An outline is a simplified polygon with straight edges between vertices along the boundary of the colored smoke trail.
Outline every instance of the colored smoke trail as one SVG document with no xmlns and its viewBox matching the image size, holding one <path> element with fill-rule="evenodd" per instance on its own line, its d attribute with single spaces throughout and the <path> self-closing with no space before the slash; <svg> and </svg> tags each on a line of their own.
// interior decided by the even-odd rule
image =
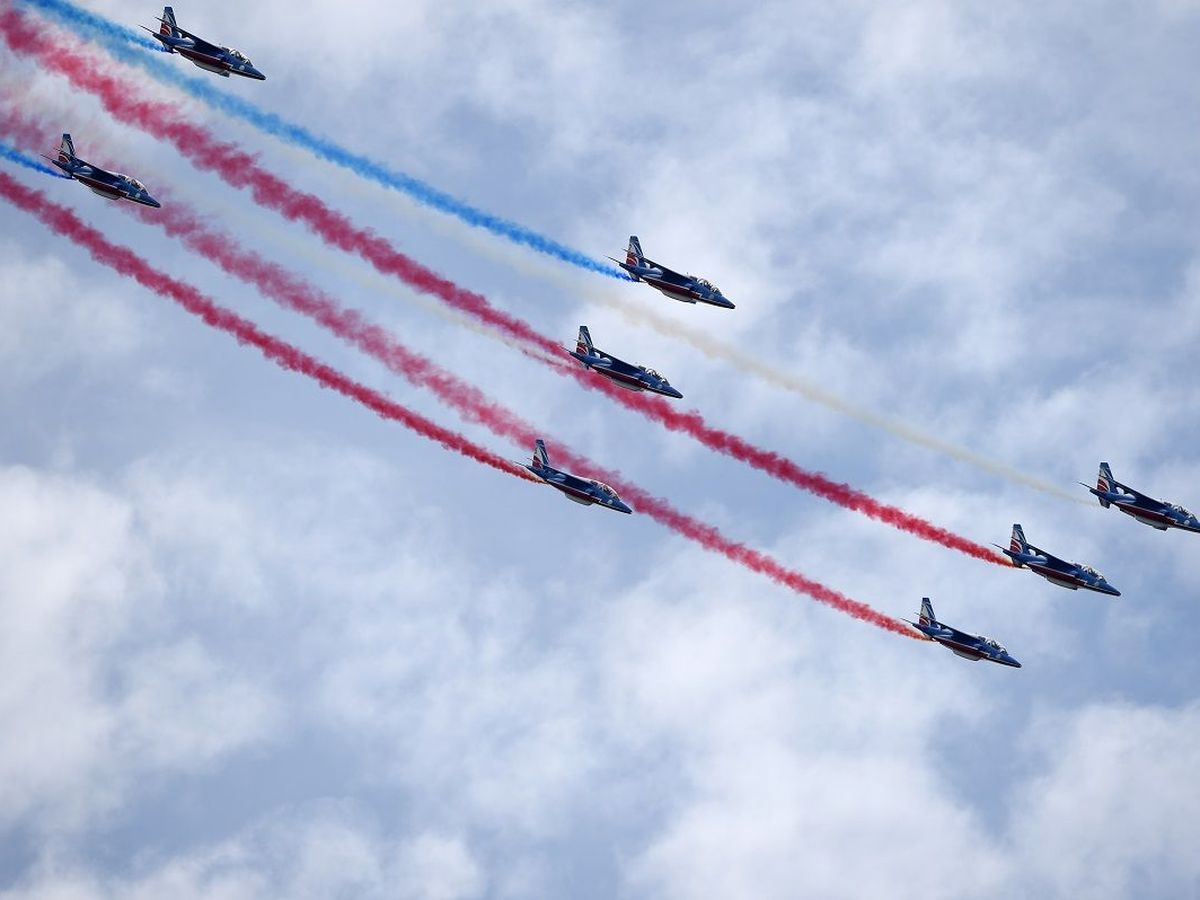
<svg viewBox="0 0 1200 900">
<path fill-rule="evenodd" d="M 158 80 L 180 89 L 191 96 L 280 140 L 303 149 L 320 159 L 351 171 L 361 177 L 402 193 L 419 203 L 456 218 L 475 228 L 482 229 L 573 266 L 620 280 L 629 280 L 624 272 L 508 219 L 485 212 L 412 176 L 391 170 L 384 165 L 347 149 L 273 113 L 269 113 L 213 84 L 210 79 L 183 74 L 177 61 L 133 51 L 127 44 L 161 51 L 157 42 L 63 0 L 20 0 L 26 4 L 71 26 L 84 29 L 104 44 L 112 54 L 124 62 L 140 66 Z"/>
<path fill-rule="evenodd" d="M 63 0 L 20 0 L 68 24 L 88 31 L 122 61 L 141 66 L 161 81 L 168 82 L 195 97 L 278 138 L 367 179 L 405 193 L 420 204 L 447 213 L 475 229 L 480 228 L 569 264 L 627 281 L 626 274 L 512 222 L 487 214 L 410 176 L 388 170 L 380 164 L 352 152 L 223 91 L 197 77 L 183 75 L 171 62 L 130 49 L 127 43 L 161 51 L 159 43 Z M 1054 484 L 925 431 L 912 424 L 851 402 L 809 379 L 805 379 L 692 328 L 672 321 L 605 291 L 583 289 L 588 298 L 618 309 L 626 318 L 672 338 L 683 340 L 710 358 L 731 364 L 776 386 L 898 438 L 968 464 L 983 471 L 1071 502 L 1089 505 L 1084 500 Z M 579 292 L 579 284 L 567 281 L 566 288 Z M 562 272 L 551 275 L 563 284 Z"/>
<path fill-rule="evenodd" d="M 384 274 L 390 274 L 546 354 L 561 355 L 561 348 L 524 321 L 494 308 L 483 296 L 460 287 L 396 251 L 387 241 L 359 227 L 312 195 L 300 192 L 257 165 L 256 159 L 232 145 L 218 141 L 204 129 L 179 120 L 171 107 L 152 101 L 138 101 L 136 88 L 100 71 L 100 64 L 52 42 L 28 26 L 21 15 L 12 10 L 0 17 L 0 31 L 13 49 L 33 54 L 81 88 L 96 94 L 113 115 L 175 144 L 178 150 L 200 167 L 214 171 L 233 186 L 249 188 L 256 200 L 292 220 L 303 222 L 330 244 L 363 257 Z M 735 458 L 779 479 L 896 528 L 970 556 L 1000 565 L 1006 563 L 988 548 L 814 472 L 810 473 L 776 453 L 755 448 L 744 440 L 707 425 L 698 413 L 678 414 L 664 402 L 631 394 L 579 370 L 556 367 L 560 375 L 570 371 L 583 386 L 606 393 L 619 403 L 676 431 L 685 432 L 712 449 Z"/>
<path fill-rule="evenodd" d="M 654 311 L 648 304 L 678 302 L 659 299 L 644 286 L 639 288 L 633 299 L 618 293 L 618 288 L 582 282 L 573 274 L 502 245 L 446 220 L 433 221 L 431 216 L 425 223 L 476 252 L 525 275 L 548 282 L 582 299 L 605 306 L 617 312 L 631 324 L 648 328 L 667 338 L 684 342 L 710 359 L 728 364 L 769 384 L 905 441 L 970 465 L 982 471 L 1076 504 L 1091 506 L 1088 502 L 1048 481 L 927 432 L 909 422 L 869 409 L 831 391 L 814 380 L 800 376 L 705 332 Z"/>
<path fill-rule="evenodd" d="M 32 158 L 4 143 L 0 143 L 0 157 L 29 169 L 52 177 L 61 178 L 69 180 L 68 176 L 40 161 Z"/>
<path fill-rule="evenodd" d="M 232 238 L 212 231 L 195 215 L 176 204 L 166 204 L 161 211 L 130 207 L 130 211 L 149 224 L 157 225 L 230 274 L 253 284 L 265 295 L 305 315 L 417 385 L 428 388 L 470 420 L 481 423 L 525 448 L 531 446 L 540 433 L 513 413 L 491 401 L 479 391 L 426 358 L 409 350 L 380 326 L 367 320 L 360 312 L 343 308 L 337 301 L 283 268 L 243 248 Z M 810 490 L 825 491 L 826 486 L 785 459 L 759 451 L 730 435 L 713 435 L 711 442 L 723 440 L 732 445 L 729 451 L 783 478 L 807 483 Z M 696 413 L 677 413 L 664 401 L 639 398 L 603 382 L 599 383 L 620 402 L 636 399 L 655 407 L 658 417 L 671 429 L 693 433 L 708 430 Z M 833 486 L 841 493 L 836 502 L 886 521 L 889 509 L 844 485 Z M 556 445 L 556 452 L 581 470 L 596 471 L 595 464 Z M 621 489 L 638 495 L 649 509 L 657 501 L 627 484 Z M 946 542 L 957 538 L 952 534 L 921 535 Z M 985 548 L 980 548 L 987 561 L 997 559 Z M 624 482 L 619 475 L 609 477 Z"/>
<path fill-rule="evenodd" d="M 37 217 L 53 231 L 70 239 L 73 245 L 85 247 L 95 259 L 179 305 L 208 324 L 260 350 L 268 358 L 287 370 L 299 372 L 432 440 L 453 451 L 520 478 L 537 481 L 531 474 L 463 437 L 441 427 L 333 369 L 215 303 L 190 286 L 164 275 L 127 249 L 111 243 L 95 229 L 83 223 L 74 213 L 0 173 L 0 195 L 16 206 Z M 920 640 L 920 636 L 902 623 L 779 564 L 775 560 L 721 535 L 719 531 L 679 512 L 665 502 L 611 474 L 606 476 L 645 514 L 691 540 L 781 584 L 868 623 L 900 635 Z M 485 399 L 479 391 L 464 385 L 463 406 L 478 404 L 479 420 L 494 419 L 497 427 L 512 429 L 524 440 L 532 435 L 527 426 L 514 418 L 505 421 L 506 411 Z M 419 376 L 440 386 L 439 391 L 448 395 L 460 388 L 457 378 L 415 355 L 413 360 L 426 366 Z M 588 462 L 570 454 L 558 453 L 571 465 L 588 466 Z M 278 279 L 277 286 L 285 285 L 285 273 L 263 271 L 259 275 Z M 181 220 L 176 227 L 187 227 Z"/>
<path fill-rule="evenodd" d="M 263 331 L 252 323 L 212 301 L 190 286 L 164 275 L 128 249 L 111 243 L 95 229 L 85 224 L 70 210 L 46 199 L 41 193 L 25 187 L 0 171 L 0 195 L 14 205 L 38 218 L 54 232 L 70 239 L 73 245 L 85 247 L 94 259 L 179 305 L 211 326 L 232 335 L 240 343 L 252 346 L 282 368 L 303 374 L 372 410 L 381 417 L 397 422 L 448 449 L 495 469 L 525 480 L 538 481 L 520 466 L 423 417 L 312 357 L 290 344 Z"/>
<path fill-rule="evenodd" d="M 96 37 L 107 43 L 118 42 L 123 47 L 125 43 L 130 43 L 142 48 L 165 54 L 165 48 L 157 41 L 138 30 L 130 29 L 76 6 L 51 0 L 24 0 L 30 5 L 35 6 L 44 12 L 51 14 L 70 25 L 85 28 L 93 32 Z"/>
<path fill-rule="evenodd" d="M 659 422 L 669 430 L 687 434 L 711 449 L 745 463 L 773 477 L 841 506 L 921 538 L 996 565 L 1007 565 L 1007 561 L 991 549 L 889 504 L 884 503 L 846 484 L 833 481 L 822 474 L 806 470 L 781 454 L 757 447 L 740 437 L 709 425 L 697 411 L 679 412 L 668 401 L 656 396 L 633 394 L 597 376 L 593 385 L 616 402 Z"/>
<path fill-rule="evenodd" d="M 361 256 L 383 274 L 394 276 L 501 331 L 554 355 L 560 352 L 558 345 L 544 338 L 526 324 L 495 309 L 484 297 L 458 286 L 395 250 L 386 240 L 368 230 L 356 227 L 345 216 L 331 209 L 318 198 L 292 188 L 289 184 L 258 166 L 255 158 L 233 145 L 219 141 L 206 130 L 183 119 L 170 104 L 138 99 L 138 86 L 106 73 L 104 64 L 67 47 L 33 27 L 25 17 L 10 7 L 0 13 L 0 33 L 14 51 L 36 57 L 44 66 L 67 77 L 72 84 L 97 96 L 111 115 L 173 145 L 198 168 L 214 172 L 235 188 L 249 189 L 257 203 L 274 210 L 291 221 L 302 223 L 324 240 L 343 251 Z"/>
</svg>

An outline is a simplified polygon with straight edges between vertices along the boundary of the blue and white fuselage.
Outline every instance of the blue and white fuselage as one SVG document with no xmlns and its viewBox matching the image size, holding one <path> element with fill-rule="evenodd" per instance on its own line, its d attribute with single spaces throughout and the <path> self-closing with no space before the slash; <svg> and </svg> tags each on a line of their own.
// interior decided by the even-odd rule
<svg viewBox="0 0 1200 900">
<path fill-rule="evenodd" d="M 1054 584 L 1071 590 L 1084 589 L 1119 597 L 1121 592 L 1107 582 L 1103 575 L 1090 566 L 1066 561 L 1026 542 L 1021 524 L 1014 524 L 1009 548 L 996 546 L 1013 561 L 1015 568 L 1027 568 Z"/>
<path fill-rule="evenodd" d="M 630 236 L 625 262 L 609 257 L 637 281 L 642 281 L 669 297 L 688 303 L 703 303 L 729 309 L 735 308 L 734 304 L 726 299 L 720 290 L 709 281 L 690 275 L 684 275 L 646 258 L 642 252 L 639 239 L 635 236 Z"/>
<path fill-rule="evenodd" d="M 1115 505 L 1121 512 L 1155 529 L 1165 531 L 1171 528 L 1200 533 L 1200 519 L 1179 504 L 1156 500 L 1116 481 L 1107 462 L 1101 462 L 1095 489 L 1084 484 L 1105 509 Z"/>
<path fill-rule="evenodd" d="M 70 177 L 79 182 L 96 194 L 109 200 L 125 200 L 156 208 L 162 205 L 151 196 L 143 184 L 130 176 L 119 173 L 110 172 L 76 157 L 71 134 L 63 133 L 57 157 L 42 156 Z"/>
<path fill-rule="evenodd" d="M 158 30 L 145 29 L 162 44 L 166 52 L 179 54 L 204 70 L 226 77 L 232 74 L 256 80 L 265 80 L 266 76 L 257 69 L 246 56 L 236 49 L 213 44 L 178 27 L 172 8 L 168 5 L 164 10 Z"/>
<path fill-rule="evenodd" d="M 1003 665 L 1020 668 L 1021 664 L 1007 652 L 1005 648 L 995 641 L 987 637 L 967 634 L 937 621 L 929 598 L 923 598 L 918 622 L 907 621 L 929 638 L 948 648 L 957 656 L 973 661 L 984 659 Z"/>
<path fill-rule="evenodd" d="M 537 439 L 533 455 L 532 464 L 526 464 L 525 468 L 546 483 L 560 491 L 569 499 L 582 505 L 599 505 L 622 513 L 631 514 L 633 510 L 622 501 L 612 488 L 600 481 L 582 478 L 556 469 L 549 465 L 544 440 Z"/>
<path fill-rule="evenodd" d="M 587 326 L 580 325 L 576 350 L 570 352 L 584 367 L 608 379 L 618 386 L 633 391 L 647 391 L 678 399 L 682 398 L 682 394 L 670 385 L 666 378 L 654 370 L 643 366 L 636 366 L 616 358 L 594 347 Z"/>
</svg>

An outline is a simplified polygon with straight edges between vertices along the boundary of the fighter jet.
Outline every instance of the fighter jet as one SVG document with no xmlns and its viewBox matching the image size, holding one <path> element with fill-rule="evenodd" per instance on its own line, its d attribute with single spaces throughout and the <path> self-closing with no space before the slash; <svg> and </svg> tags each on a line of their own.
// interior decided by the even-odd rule
<svg viewBox="0 0 1200 900">
<path fill-rule="evenodd" d="M 984 659 L 1007 666 L 1020 668 L 1021 664 L 1007 652 L 1005 648 L 992 639 L 982 636 L 973 636 L 941 623 L 937 621 L 930 601 L 927 597 L 922 599 L 922 603 L 918 622 L 907 621 L 929 638 L 948 648 L 957 656 L 973 661 Z"/>
<path fill-rule="evenodd" d="M 682 398 L 682 394 L 670 385 L 667 379 L 654 370 L 625 362 L 593 347 L 587 326 L 580 325 L 576 350 L 571 353 L 585 368 L 591 370 L 608 379 L 618 386 L 633 391 L 647 391 L 678 399 Z"/>
<path fill-rule="evenodd" d="M 234 74 L 257 80 L 265 80 L 266 76 L 253 66 L 250 60 L 238 50 L 210 43 L 178 27 L 171 6 L 165 6 L 158 31 L 142 27 L 163 45 L 166 51 L 172 53 L 177 52 L 200 68 L 224 77 Z"/>
<path fill-rule="evenodd" d="M 1110 585 L 1100 573 L 1092 567 L 1062 560 L 1026 542 L 1021 524 L 1013 524 L 1009 550 L 994 544 L 1011 558 L 1015 567 L 1022 568 L 1027 566 L 1035 573 L 1056 585 L 1073 590 L 1082 588 L 1114 596 L 1120 596 L 1120 591 Z"/>
<path fill-rule="evenodd" d="M 1120 511 L 1145 524 L 1158 530 L 1173 528 L 1200 533 L 1200 520 L 1181 505 L 1155 500 L 1115 480 L 1107 462 L 1100 462 L 1096 488 L 1092 488 L 1085 484 L 1080 483 L 1099 499 L 1100 504 L 1105 508 L 1115 505 Z"/>
<path fill-rule="evenodd" d="M 734 304 L 726 299 L 718 288 L 708 281 L 691 275 L 683 275 L 644 257 L 638 237 L 630 236 L 625 262 L 609 257 L 632 276 L 635 281 L 643 281 L 666 296 L 688 303 L 700 302 L 729 309 L 735 308 Z"/>
<path fill-rule="evenodd" d="M 537 439 L 531 465 L 524 465 L 528 470 L 551 486 L 562 492 L 568 499 L 583 505 L 595 504 L 627 514 L 632 512 L 631 508 L 623 502 L 612 488 L 596 480 L 581 478 L 554 468 L 549 465 L 544 440 Z"/>
<path fill-rule="evenodd" d="M 41 155 L 70 177 L 80 182 L 98 195 L 111 200 L 127 200 L 160 209 L 161 204 L 151 196 L 142 183 L 128 175 L 109 172 L 76 157 L 71 134 L 63 133 L 57 158 Z"/>
</svg>

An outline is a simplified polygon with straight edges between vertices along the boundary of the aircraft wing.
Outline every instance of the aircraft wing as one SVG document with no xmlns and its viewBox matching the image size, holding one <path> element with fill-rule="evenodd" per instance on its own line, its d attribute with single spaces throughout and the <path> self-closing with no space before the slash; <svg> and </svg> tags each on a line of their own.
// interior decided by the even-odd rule
<svg viewBox="0 0 1200 900">
<path fill-rule="evenodd" d="M 1114 482 L 1115 486 L 1125 493 L 1130 495 L 1141 503 L 1162 507 L 1167 506 L 1163 502 L 1139 492 L 1124 484 L 1119 482 Z"/>
<path fill-rule="evenodd" d="M 1041 557 L 1039 564 L 1048 565 L 1056 565 L 1068 570 L 1078 570 L 1080 567 L 1074 563 L 1063 559 L 1048 553 L 1042 549 L 1029 545 L 1028 547 L 1029 551 L 1036 553 Z"/>
<path fill-rule="evenodd" d="M 194 42 L 194 48 L 206 52 L 211 52 L 215 55 L 223 55 L 224 49 L 218 45 L 213 44 L 198 36 L 180 27 L 176 24 L 173 28 L 182 35 L 190 39 Z M 164 24 L 172 25 L 160 17 L 158 20 Z"/>
<path fill-rule="evenodd" d="M 657 271 L 659 277 L 666 277 L 671 276 L 682 281 L 690 280 L 689 276 L 685 276 L 678 272 L 649 259 L 643 257 L 643 263 L 647 266 Z"/>
</svg>

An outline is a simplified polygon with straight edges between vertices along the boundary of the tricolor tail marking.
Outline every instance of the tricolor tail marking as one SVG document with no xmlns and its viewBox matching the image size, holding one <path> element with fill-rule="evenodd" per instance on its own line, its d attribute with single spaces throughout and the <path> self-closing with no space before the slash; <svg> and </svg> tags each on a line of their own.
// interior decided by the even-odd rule
<svg viewBox="0 0 1200 900">
<path fill-rule="evenodd" d="M 165 36 L 175 36 L 177 25 L 172 7 L 168 6 L 164 8 L 162 19 L 160 26 L 159 33 Z"/>
<path fill-rule="evenodd" d="M 69 134 L 63 133 L 58 154 L 58 160 L 63 163 L 69 163 L 74 157 L 74 153 L 73 142 Z"/>
</svg>

